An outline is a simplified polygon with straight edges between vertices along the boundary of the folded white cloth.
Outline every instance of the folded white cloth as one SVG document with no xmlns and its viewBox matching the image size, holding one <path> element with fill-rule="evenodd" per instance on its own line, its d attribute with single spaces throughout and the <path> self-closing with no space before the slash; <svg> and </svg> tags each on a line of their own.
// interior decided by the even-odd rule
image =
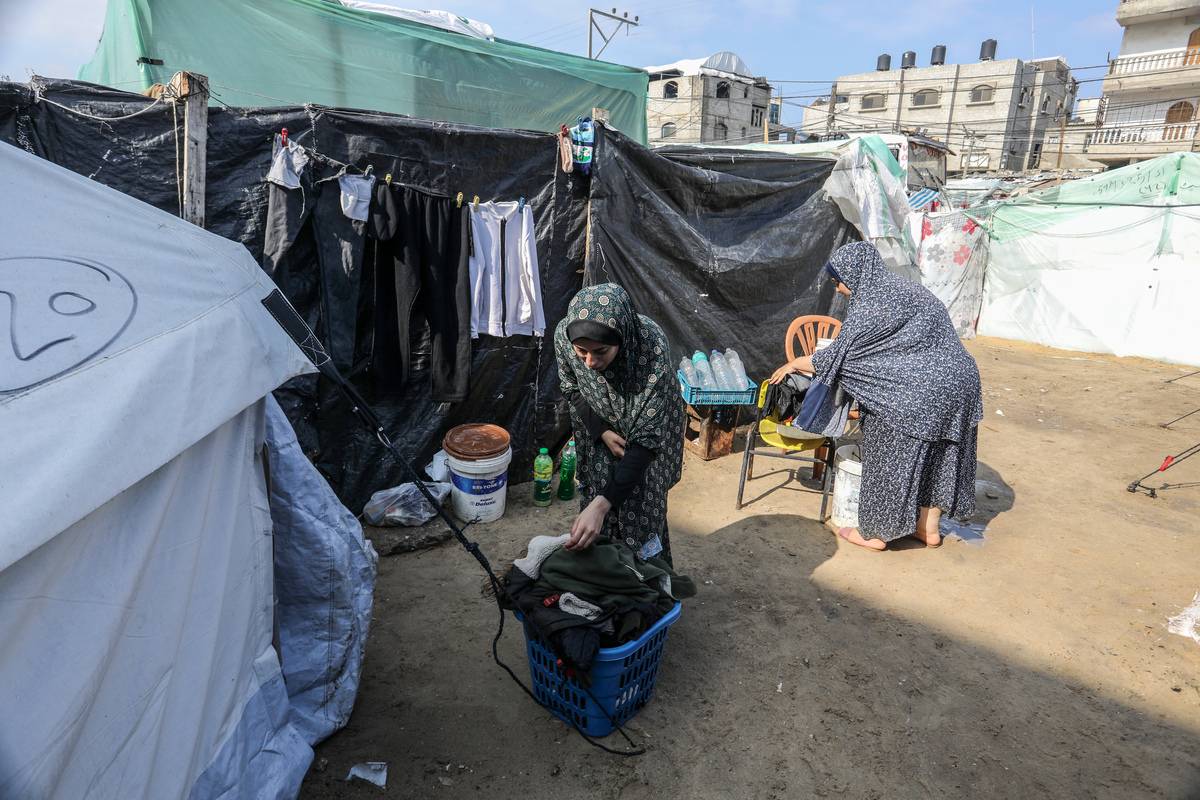
<svg viewBox="0 0 1200 800">
<path fill-rule="evenodd" d="M 570 538 L 570 534 L 564 534 L 556 537 L 546 536 L 535 536 L 529 543 L 527 555 L 514 561 L 514 565 L 534 581 L 539 578 L 541 565 L 551 554 L 563 546 Z"/>
<path fill-rule="evenodd" d="M 368 217 L 371 194 L 376 180 L 373 175 L 354 175 L 344 174 L 339 177 L 340 198 L 342 210 L 345 216 L 353 220 L 365 222 Z"/>
<path fill-rule="evenodd" d="M 560 610 L 569 613 L 584 617 L 589 620 L 596 620 L 605 613 L 602 608 L 571 593 L 562 593 L 559 598 L 558 605 Z"/>
</svg>

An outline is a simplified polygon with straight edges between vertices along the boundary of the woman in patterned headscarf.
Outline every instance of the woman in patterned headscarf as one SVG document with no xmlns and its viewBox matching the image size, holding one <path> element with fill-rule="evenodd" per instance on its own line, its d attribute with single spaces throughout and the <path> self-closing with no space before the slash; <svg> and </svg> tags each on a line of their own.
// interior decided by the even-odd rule
<svg viewBox="0 0 1200 800">
<path fill-rule="evenodd" d="M 856 545 L 882 551 L 890 541 L 910 535 L 933 547 L 940 545 L 939 523 L 942 512 L 958 517 L 974 511 L 977 426 L 982 417 L 981 386 L 977 364 L 963 346 L 943 304 L 924 287 L 888 271 L 876 247 L 860 241 L 840 247 L 826 267 L 839 292 L 850 297 L 845 322 L 831 346 L 783 365 L 770 380 L 777 382 L 791 372 L 815 373 L 816 379 L 808 391 L 829 394 L 839 386 L 862 408 L 862 476 L 859 501 L 859 528 L 840 528 L 839 535 Z"/>
<path fill-rule="evenodd" d="M 554 343 L 563 394 L 569 401 L 578 454 L 581 510 L 572 527 L 567 549 L 585 549 L 601 534 L 630 547 L 644 557 L 659 555 L 671 562 L 666 518 L 668 490 L 680 479 L 682 458 L 683 406 L 670 361 L 670 347 L 658 323 L 635 312 L 627 292 L 616 284 L 603 284 L 583 289 L 571 300 L 566 317 L 556 327 Z"/>
</svg>

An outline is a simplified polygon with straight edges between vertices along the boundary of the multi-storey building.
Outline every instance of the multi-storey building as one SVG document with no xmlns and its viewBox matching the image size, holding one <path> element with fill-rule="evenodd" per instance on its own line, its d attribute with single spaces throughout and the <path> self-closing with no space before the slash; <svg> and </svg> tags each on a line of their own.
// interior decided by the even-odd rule
<svg viewBox="0 0 1200 800">
<path fill-rule="evenodd" d="M 704 59 L 686 60 L 667 65 L 645 68 L 650 75 L 647 103 L 648 136 L 651 144 L 682 143 L 743 143 L 763 141 L 764 125 L 772 141 L 792 141 L 795 130 L 779 123 L 779 105 L 772 103 L 772 88 L 765 78 L 753 76 L 745 62 L 734 53 L 723 51 Z"/>
<path fill-rule="evenodd" d="M 1100 110 L 1101 124 L 1088 148 L 1087 157 L 1111 166 L 1120 166 L 1171 152 L 1197 150 L 1198 119 L 1197 112 L 1200 102 L 1200 3 L 1196 0 L 1120 0 L 1115 18 L 1124 29 L 1120 52 L 1110 63 Z"/>
<path fill-rule="evenodd" d="M 900 69 L 891 69 L 891 56 L 879 56 L 876 71 L 838 77 L 832 88 L 833 107 L 826 96 L 807 107 L 801 132 L 826 136 L 842 133 L 915 131 L 942 142 L 959 155 L 948 166 L 951 172 L 1018 171 L 1041 168 L 1046 132 L 1061 127 L 1072 108 L 1078 87 L 1065 60 L 1059 57 L 1027 61 L 1017 59 L 995 60 L 996 41 L 984 41 L 977 63 L 946 64 L 946 47 L 934 47 L 930 65 L 918 68 L 914 51 L 904 53 Z"/>
</svg>

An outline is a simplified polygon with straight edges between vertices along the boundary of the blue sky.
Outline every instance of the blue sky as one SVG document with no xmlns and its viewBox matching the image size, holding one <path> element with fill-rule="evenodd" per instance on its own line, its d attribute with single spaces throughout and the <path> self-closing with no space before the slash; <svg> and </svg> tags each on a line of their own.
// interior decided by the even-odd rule
<svg viewBox="0 0 1200 800">
<path fill-rule="evenodd" d="M 617 9 L 639 15 L 641 25 L 630 34 L 619 34 L 604 54 L 605 60 L 637 66 L 705 56 L 722 49 L 737 52 L 755 72 L 777 82 L 787 96 L 827 93 L 829 81 L 838 75 L 873 69 L 877 54 L 889 51 L 897 65 L 902 51 L 915 50 L 920 65 L 927 64 L 932 45 L 947 44 L 949 61 L 975 61 L 982 39 L 998 39 L 998 58 L 1063 55 L 1074 68 L 1100 65 L 1120 47 L 1121 29 L 1115 22 L 1115 0 L 883 0 L 639 0 Z M 106 0 L 0 0 L 0 74 L 24 81 L 30 73 L 69 78 L 90 58 L 101 31 Z M 577 0 L 439 0 L 435 5 L 490 23 L 498 36 L 586 55 L 588 2 Z M 1100 95 L 1101 68 L 1077 71 L 1083 97 Z M 420 7 L 423 3 L 388 0 L 393 6 Z M 794 108 L 784 119 L 798 122 L 800 109 Z"/>
</svg>

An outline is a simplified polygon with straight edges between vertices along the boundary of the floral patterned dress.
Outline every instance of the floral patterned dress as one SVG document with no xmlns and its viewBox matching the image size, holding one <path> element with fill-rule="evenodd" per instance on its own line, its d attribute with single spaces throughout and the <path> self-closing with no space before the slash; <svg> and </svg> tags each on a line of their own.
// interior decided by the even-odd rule
<svg viewBox="0 0 1200 800">
<path fill-rule="evenodd" d="M 681 476 L 684 408 L 675 378 L 668 341 L 658 323 L 635 312 L 627 292 L 616 284 L 602 284 L 582 289 L 571 301 L 566 316 L 555 329 L 554 344 L 562 389 L 566 396 L 578 391 L 594 412 L 629 444 L 638 444 L 655 453 L 638 484 L 624 501 L 607 515 L 601 535 L 625 544 L 645 557 L 663 552 L 667 535 L 667 494 Z M 593 438 L 572 408 L 572 418 L 577 450 L 581 510 L 609 485 L 618 462 L 603 443 Z M 616 332 L 622 343 L 615 359 L 603 372 L 592 370 L 575 354 L 567 333 L 568 326 L 579 319 L 597 322 Z"/>
</svg>

